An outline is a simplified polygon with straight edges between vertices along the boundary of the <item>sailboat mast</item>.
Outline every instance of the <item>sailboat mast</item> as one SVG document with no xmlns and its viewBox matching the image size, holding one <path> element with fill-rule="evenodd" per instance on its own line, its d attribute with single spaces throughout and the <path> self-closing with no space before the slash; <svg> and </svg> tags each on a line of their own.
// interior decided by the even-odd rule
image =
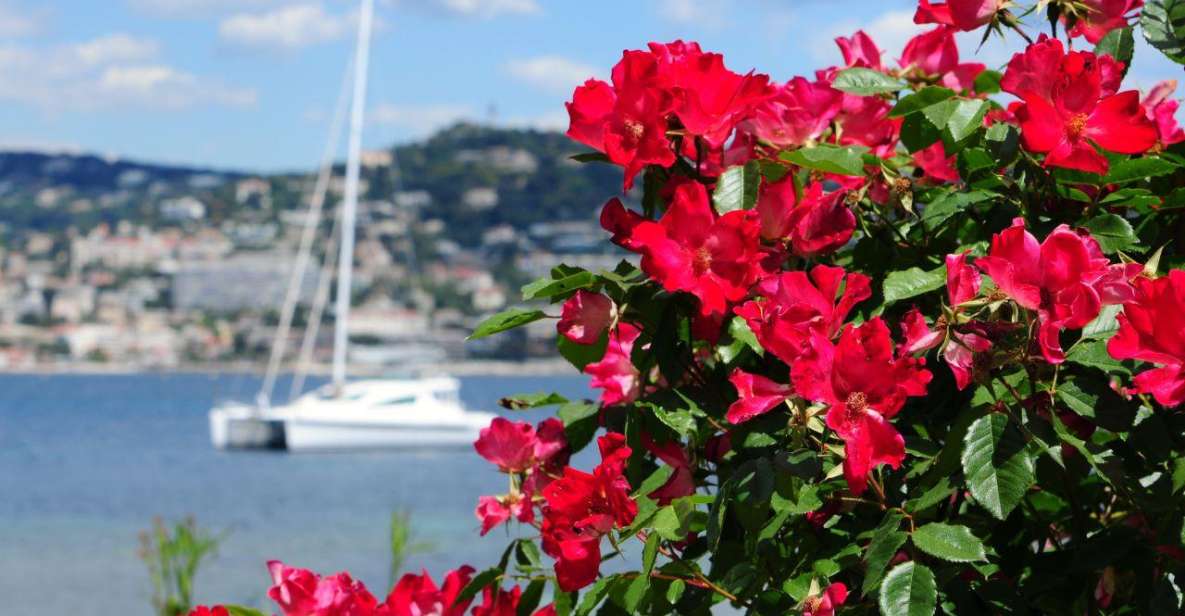
<svg viewBox="0 0 1185 616">
<path fill-rule="evenodd" d="M 340 391 L 346 381 L 346 362 L 348 342 L 348 327 L 351 296 L 353 260 L 360 163 L 361 137 L 366 96 L 370 44 L 373 9 L 373 0 L 362 0 L 361 5 L 356 53 L 354 65 L 355 76 L 350 121 L 345 191 L 342 213 L 335 320 L 333 367 L 332 377 L 335 387 Z"/>
</svg>

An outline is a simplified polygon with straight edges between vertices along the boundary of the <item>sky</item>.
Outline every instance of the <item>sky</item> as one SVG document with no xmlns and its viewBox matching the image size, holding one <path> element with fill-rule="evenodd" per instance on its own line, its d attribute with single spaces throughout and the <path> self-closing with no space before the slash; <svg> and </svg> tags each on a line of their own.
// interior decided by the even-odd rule
<svg viewBox="0 0 1185 616">
<path fill-rule="evenodd" d="M 90 152 L 147 161 L 255 171 L 306 170 L 317 165 L 353 46 L 358 2 L 343 0 L 0 0 L 0 148 Z M 723 53 L 728 67 L 740 72 L 757 69 L 780 81 L 840 62 L 832 39 L 864 28 L 893 59 L 911 35 L 921 30 L 911 22 L 913 0 L 378 0 L 364 146 L 382 147 L 423 137 L 458 120 L 558 129 L 567 126 L 563 104 L 577 84 L 592 76 L 606 76 L 624 48 L 643 48 L 648 41 L 697 40 L 707 49 Z M 1126 86 L 1146 89 L 1161 79 L 1177 78 L 1183 70 L 1140 41 Z M 963 59 L 1001 67 L 1022 44 L 1018 37 L 992 41 L 977 52 L 978 34 L 962 40 Z"/>
</svg>

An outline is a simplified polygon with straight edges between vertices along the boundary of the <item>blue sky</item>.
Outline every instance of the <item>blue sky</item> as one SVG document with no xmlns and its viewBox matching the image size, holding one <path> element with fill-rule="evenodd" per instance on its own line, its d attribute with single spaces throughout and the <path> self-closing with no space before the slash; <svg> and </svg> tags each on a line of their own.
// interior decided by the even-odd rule
<svg viewBox="0 0 1185 616">
<path fill-rule="evenodd" d="M 255 170 L 308 169 L 317 163 L 352 42 L 356 1 L 335 0 L 0 0 L 0 147 L 80 150 L 147 160 Z M 606 75 L 623 48 L 639 48 L 651 40 L 692 39 L 723 54 L 733 70 L 757 69 L 780 81 L 839 61 L 831 38 L 863 27 L 894 57 L 915 28 L 910 21 L 914 2 L 907 0 L 634 0 L 378 0 L 378 28 L 373 53 L 366 146 L 375 147 L 419 137 L 460 118 L 524 126 L 563 127 L 563 103 L 575 85 L 591 74 Z M 1127 85 L 1145 89 L 1160 79 L 1176 78 L 1182 70 L 1141 43 Z M 993 41 L 977 54 L 979 62 L 1002 65 L 1020 43 Z M 963 44 L 965 61 L 973 57 L 977 38 Z"/>
</svg>

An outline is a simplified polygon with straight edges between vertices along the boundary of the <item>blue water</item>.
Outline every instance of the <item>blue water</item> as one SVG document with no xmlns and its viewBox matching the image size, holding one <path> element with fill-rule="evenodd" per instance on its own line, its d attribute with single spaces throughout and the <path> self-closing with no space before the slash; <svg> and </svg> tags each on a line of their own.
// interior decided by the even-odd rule
<svg viewBox="0 0 1185 616">
<path fill-rule="evenodd" d="M 427 568 L 434 576 L 463 562 L 480 568 L 497 560 L 507 539 L 500 529 L 481 539 L 473 512 L 478 495 L 505 491 L 505 477 L 471 451 L 303 455 L 215 452 L 209 444 L 205 413 L 216 400 L 230 396 L 247 398 L 259 382 L 251 377 L 204 374 L 153 375 L 0 375 L 0 612 L 7 614 L 151 614 L 149 580 L 137 556 L 138 536 L 158 516 L 173 520 L 193 514 L 202 527 L 227 534 L 215 557 L 200 570 L 195 591 L 200 602 L 230 602 L 267 607 L 265 560 L 276 558 L 327 573 L 348 569 L 381 596 L 388 578 L 387 532 L 392 511 L 411 514 L 414 540 L 425 545 L 407 559 L 407 569 Z M 463 377 L 461 396 L 469 408 L 495 410 L 499 397 L 547 389 L 575 397 L 589 396 L 585 379 L 578 377 L 501 377 Z M 514 414 L 535 421 L 542 412 Z"/>
</svg>

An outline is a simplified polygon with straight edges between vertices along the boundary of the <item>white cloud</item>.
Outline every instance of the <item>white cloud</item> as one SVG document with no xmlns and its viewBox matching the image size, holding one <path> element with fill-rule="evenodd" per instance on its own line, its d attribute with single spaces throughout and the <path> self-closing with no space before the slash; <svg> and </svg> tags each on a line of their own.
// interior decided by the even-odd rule
<svg viewBox="0 0 1185 616">
<path fill-rule="evenodd" d="M 43 14 L 24 7 L 20 7 L 9 0 L 0 0 L 0 38 L 14 38 L 30 36 L 37 33 L 41 30 Z"/>
<path fill-rule="evenodd" d="M 548 55 L 509 61 L 504 68 L 512 77 L 542 90 L 562 94 L 570 94 L 575 87 L 598 73 L 598 68 L 561 56 Z"/>
<path fill-rule="evenodd" d="M 658 10 L 659 15 L 673 22 L 683 24 L 694 24 L 710 28 L 724 24 L 727 20 L 728 8 L 728 3 L 723 0 L 663 0 L 659 3 Z"/>
<path fill-rule="evenodd" d="M 232 10 L 239 10 L 276 5 L 279 0 L 129 0 L 129 4 L 135 9 L 158 16 L 178 18 L 183 17 L 208 17 Z"/>
<path fill-rule="evenodd" d="M 232 86 L 215 79 L 204 78 L 164 64 L 157 58 L 159 46 L 155 41 L 122 34 L 112 34 L 75 44 L 37 47 L 13 44 L 0 45 L 0 101 L 28 104 L 46 112 L 102 110 L 111 108 L 182 109 L 205 105 L 248 106 L 255 104 L 256 94 L 253 89 Z"/>
<path fill-rule="evenodd" d="M 487 19 L 504 15 L 531 15 L 541 13 L 541 8 L 536 0 L 403 0 L 409 5 L 456 17 Z"/>
<path fill-rule="evenodd" d="M 474 108 L 468 105 L 443 104 L 431 105 L 400 105 L 389 103 L 378 103 L 369 110 L 367 123 L 395 128 L 412 136 L 421 136 L 429 134 L 463 120 L 473 121 L 478 119 L 478 115 Z"/>
<path fill-rule="evenodd" d="M 114 62 L 141 60 L 155 56 L 160 48 L 155 40 L 134 37 L 123 33 L 117 33 L 104 36 L 72 46 L 73 52 L 80 62 L 90 66 Z"/>
<path fill-rule="evenodd" d="M 221 21 L 218 31 L 220 38 L 235 45 L 289 51 L 310 45 L 332 41 L 344 37 L 352 30 L 353 17 L 345 14 L 337 15 L 327 13 L 319 3 L 303 3 L 282 7 L 262 13 L 245 13 L 233 15 Z"/>
</svg>

